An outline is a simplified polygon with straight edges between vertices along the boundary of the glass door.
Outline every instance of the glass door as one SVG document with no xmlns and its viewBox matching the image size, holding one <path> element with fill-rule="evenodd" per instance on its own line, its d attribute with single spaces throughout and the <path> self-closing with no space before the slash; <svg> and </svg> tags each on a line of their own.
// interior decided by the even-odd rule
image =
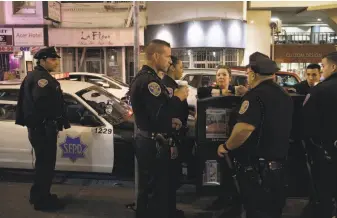
<svg viewBox="0 0 337 218">
<path fill-rule="evenodd" d="M 102 63 L 101 59 L 93 59 L 89 58 L 91 59 L 86 59 L 85 64 L 85 70 L 86 72 L 95 73 L 103 74 Z"/>
</svg>

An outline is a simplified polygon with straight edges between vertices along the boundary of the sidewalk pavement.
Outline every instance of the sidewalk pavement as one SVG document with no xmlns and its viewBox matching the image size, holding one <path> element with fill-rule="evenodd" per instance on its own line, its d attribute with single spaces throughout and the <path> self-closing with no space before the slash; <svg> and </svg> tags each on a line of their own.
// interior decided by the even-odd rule
<svg viewBox="0 0 337 218">
<path fill-rule="evenodd" d="M 135 198 L 134 190 L 130 185 L 124 186 L 91 186 L 59 184 L 52 185 L 52 193 L 56 193 L 59 197 L 64 199 L 67 203 L 67 207 L 64 211 L 53 213 L 48 213 L 35 211 L 28 201 L 29 197 L 29 191 L 31 184 L 29 183 L 0 182 L 0 218 L 92 218 L 96 217 L 103 218 L 134 218 L 134 212 L 126 208 L 125 204 L 133 203 Z M 184 210 L 187 218 L 213 218 L 212 212 L 201 210 L 211 202 L 210 198 L 197 198 L 193 192 L 193 188 L 189 187 L 187 191 L 179 192 L 178 203 L 178 208 Z M 295 218 L 300 208 L 304 207 L 305 201 L 301 200 L 288 200 L 284 218 Z"/>
</svg>

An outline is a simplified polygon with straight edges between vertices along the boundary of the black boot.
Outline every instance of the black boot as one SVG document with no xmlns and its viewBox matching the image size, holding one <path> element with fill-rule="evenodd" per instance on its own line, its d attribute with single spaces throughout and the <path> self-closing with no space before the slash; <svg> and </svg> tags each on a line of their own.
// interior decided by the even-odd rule
<svg viewBox="0 0 337 218">
<path fill-rule="evenodd" d="M 65 208 L 65 204 L 59 199 L 58 199 L 57 195 L 56 195 L 52 194 L 54 195 L 49 195 L 47 198 L 41 199 L 40 200 L 35 202 L 34 204 L 34 208 L 35 210 L 44 211 L 54 211 L 61 210 Z"/>
</svg>

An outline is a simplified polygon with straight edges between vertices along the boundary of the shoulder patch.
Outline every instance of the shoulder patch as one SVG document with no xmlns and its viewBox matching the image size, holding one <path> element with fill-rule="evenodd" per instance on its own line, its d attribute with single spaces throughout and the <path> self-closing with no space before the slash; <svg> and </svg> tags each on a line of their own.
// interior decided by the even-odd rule
<svg viewBox="0 0 337 218">
<path fill-rule="evenodd" d="M 155 82 L 152 82 L 148 84 L 148 88 L 151 94 L 157 97 L 158 96 L 161 94 L 161 88 L 159 84 Z"/>
<path fill-rule="evenodd" d="M 306 104 L 309 99 L 311 95 L 309 94 L 307 94 L 305 99 L 303 103 L 303 106 Z"/>
<path fill-rule="evenodd" d="M 173 95 L 173 89 L 169 87 L 167 87 L 168 93 L 169 91 L 169 96 L 172 97 Z"/>
<path fill-rule="evenodd" d="M 244 114 L 247 110 L 249 107 L 249 102 L 250 101 L 246 100 L 242 103 L 240 110 L 239 109 L 239 114 Z"/>
<path fill-rule="evenodd" d="M 42 88 L 43 88 L 48 84 L 48 80 L 44 79 L 40 79 L 39 81 L 38 79 L 38 86 Z"/>
</svg>

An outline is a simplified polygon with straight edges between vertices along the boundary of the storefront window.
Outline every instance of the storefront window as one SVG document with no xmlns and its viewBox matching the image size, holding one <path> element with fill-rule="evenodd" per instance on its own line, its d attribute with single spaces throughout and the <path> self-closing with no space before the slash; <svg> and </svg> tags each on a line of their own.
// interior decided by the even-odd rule
<svg viewBox="0 0 337 218">
<path fill-rule="evenodd" d="M 122 58 L 121 49 L 119 48 L 107 48 L 107 59 L 106 57 L 107 64 L 106 62 L 107 68 L 107 75 L 116 79 L 122 81 Z"/>
<path fill-rule="evenodd" d="M 191 50 L 181 49 L 172 49 L 172 55 L 175 56 L 181 60 L 182 60 L 183 64 L 184 69 L 185 68 L 189 68 L 190 64 L 190 60 Z"/>
<path fill-rule="evenodd" d="M 302 79 L 300 80 L 305 80 L 305 76 L 306 68 L 310 63 L 281 63 L 281 71 L 285 71 L 295 73 Z"/>
<path fill-rule="evenodd" d="M 217 66 L 222 64 L 230 66 L 239 66 L 243 57 L 243 49 L 236 49 L 228 48 L 222 49 L 200 48 L 194 48 L 192 49 L 172 49 L 172 55 L 176 56 L 183 61 L 183 65 L 185 69 L 192 68 L 216 68 Z"/>
<path fill-rule="evenodd" d="M 81 72 L 87 72 L 104 74 L 104 52 L 103 48 L 78 48 L 78 71 Z"/>
<path fill-rule="evenodd" d="M 36 14 L 36 2 L 34 1 L 14 1 L 12 2 L 13 10 L 13 14 Z"/>
<path fill-rule="evenodd" d="M 61 59 L 63 66 L 63 71 L 66 72 L 76 72 L 76 67 L 75 62 L 76 56 L 75 58 L 76 53 L 75 52 L 75 48 L 63 48 L 62 51 L 62 59 Z"/>
</svg>

